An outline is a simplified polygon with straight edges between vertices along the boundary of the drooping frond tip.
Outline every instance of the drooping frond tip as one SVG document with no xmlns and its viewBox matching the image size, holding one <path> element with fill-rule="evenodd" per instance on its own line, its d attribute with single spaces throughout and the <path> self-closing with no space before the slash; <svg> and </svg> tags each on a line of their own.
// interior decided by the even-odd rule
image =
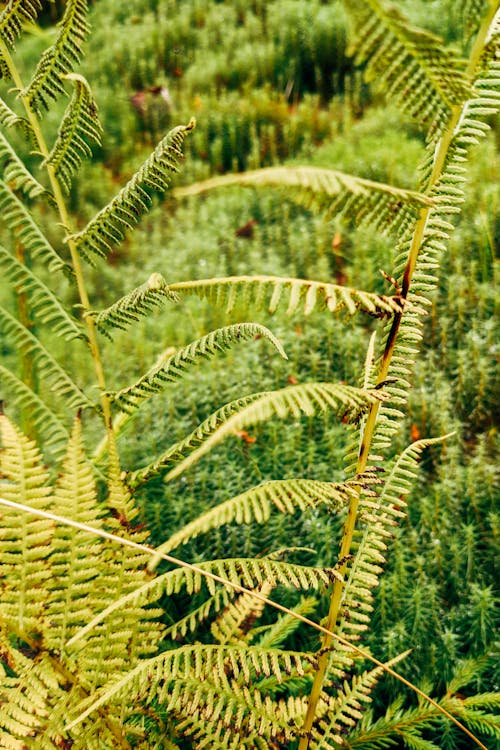
<svg viewBox="0 0 500 750">
<path fill-rule="evenodd" d="M 187 125 L 179 126 L 168 133 L 158 145 L 155 150 L 122 190 L 114 197 L 110 203 L 98 212 L 82 231 L 71 236 L 83 256 L 90 260 L 90 255 L 105 257 L 115 244 L 123 240 L 125 232 L 135 226 L 151 204 L 151 191 L 164 192 L 169 185 L 171 174 L 177 172 L 182 153 L 181 148 L 186 134 L 194 128 L 196 123 L 193 117 Z"/>
<path fill-rule="evenodd" d="M 260 324 L 252 323 L 239 323 L 212 331 L 208 334 L 182 348 L 166 360 L 156 365 L 135 383 L 117 392 L 109 394 L 113 401 L 124 411 L 134 411 L 141 402 L 164 389 L 167 383 L 179 380 L 187 369 L 201 360 L 229 350 L 234 344 L 259 337 L 265 338 L 272 343 L 275 348 L 284 359 L 288 358 L 282 346 L 270 330 Z"/>
<path fill-rule="evenodd" d="M 10 0 L 0 14 L 0 38 L 11 48 L 13 47 L 16 39 L 21 33 L 23 22 L 35 22 L 38 13 L 42 8 L 42 4 L 40 0 Z M 0 62 L 0 75 L 5 71 Z"/>
<path fill-rule="evenodd" d="M 112 328 L 124 330 L 130 325 L 149 313 L 156 307 L 160 306 L 167 300 L 174 302 L 178 301 L 179 297 L 176 292 L 171 291 L 164 277 L 158 273 L 152 273 L 145 283 L 136 288 L 103 311 L 89 311 L 85 314 L 93 318 L 98 329 L 110 338 Z"/>
<path fill-rule="evenodd" d="M 74 83 L 74 92 L 61 123 L 56 141 L 50 153 L 44 163 L 53 167 L 57 176 L 67 192 L 69 192 L 72 176 L 77 171 L 83 156 L 91 156 L 92 152 L 88 140 L 98 145 L 101 143 L 102 128 L 98 118 L 97 106 L 89 86 L 84 77 L 78 74 L 68 74 L 62 77 Z"/>
</svg>

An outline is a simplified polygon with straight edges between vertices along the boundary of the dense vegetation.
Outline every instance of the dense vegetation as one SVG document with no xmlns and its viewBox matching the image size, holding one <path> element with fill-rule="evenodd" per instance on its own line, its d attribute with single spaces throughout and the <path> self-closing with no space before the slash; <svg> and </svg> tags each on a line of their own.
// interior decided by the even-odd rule
<svg viewBox="0 0 500 750">
<path fill-rule="evenodd" d="M 68 440 L 44 437 L 44 424 L 35 424 L 17 386 L 5 379 L 13 371 L 68 426 L 81 406 L 87 453 L 94 455 L 93 469 L 84 468 L 79 420 L 74 428 L 57 496 L 71 495 L 70 471 L 81 471 L 89 510 L 76 520 L 96 525 L 95 491 L 111 512 L 107 530 L 159 545 L 212 508 L 260 483 L 297 477 L 344 486 L 344 460 L 361 418 L 386 382 L 353 414 L 349 402 L 336 412 L 289 409 L 293 419 L 251 420 L 232 429 L 225 440 L 180 476 L 167 477 L 167 461 L 140 486 L 137 467 L 147 467 L 221 406 L 254 392 L 275 392 L 311 381 L 360 386 L 372 332 L 381 346 L 385 299 L 397 303 L 402 276 L 393 285 L 395 236 L 358 221 L 360 211 L 328 212 L 332 197 L 265 186 L 265 174 L 252 186 L 206 187 L 204 179 L 281 164 L 330 168 L 409 191 L 422 190 L 426 178 L 416 174 L 435 138 L 384 98 L 367 56 L 347 54 L 358 22 L 340 2 L 292 0 L 241 2 L 136 0 L 125 4 L 102 0 L 91 5 L 88 20 L 92 28 L 79 71 L 90 81 L 105 137 L 75 178 L 67 200 L 73 231 L 78 233 L 136 172 L 168 130 L 196 115 L 196 129 L 175 131 L 186 154 L 173 192 L 155 191 L 152 208 L 134 231 L 84 271 L 91 306 L 104 309 L 148 279 L 168 303 L 126 330 L 109 329 L 100 342 L 103 361 L 112 362 L 105 385 L 124 414 L 129 394 L 119 391 L 149 368 L 216 329 L 255 320 L 258 327 L 236 329 L 212 348 L 200 343 L 197 354 L 211 357 L 144 404 L 138 421 L 118 415 L 120 464 L 103 442 L 101 419 L 77 399 L 68 407 L 41 382 L 45 373 L 30 349 L 6 326 L 2 349 L 6 410 L 30 438 L 39 439 L 52 483 Z M 415 363 L 408 403 L 384 455 L 387 467 L 411 442 L 423 450 L 426 440 L 449 436 L 428 446 L 410 495 L 401 476 L 393 508 L 399 513 L 406 498 L 409 513 L 393 529 L 384 573 L 379 577 L 369 629 L 361 644 L 383 662 L 412 649 L 396 670 L 445 702 L 489 746 L 498 739 L 498 724 L 492 714 L 499 679 L 495 588 L 500 521 L 495 490 L 497 370 L 495 264 L 498 194 L 494 179 L 498 118 L 486 113 L 492 130 L 468 160 L 465 200 L 440 260 L 439 281 L 430 292 L 432 306 L 423 318 L 421 353 Z M 275 578 L 272 599 L 319 623 L 329 609 L 324 570 L 337 566 L 345 513 L 328 512 L 318 503 L 293 504 L 289 513 L 236 513 L 237 523 L 201 524 L 196 535 L 185 535 L 178 557 L 199 564 L 235 558 L 260 560 L 261 573 L 212 569 L 268 596 L 270 570 Z M 134 604 L 146 623 L 134 632 L 135 644 L 145 641 L 141 658 L 191 643 L 210 644 L 273 647 L 304 655 L 318 650 L 318 633 L 241 595 L 239 612 L 232 610 L 229 594 L 213 594 L 172 574 L 155 610 Z M 1 709 L 2 747 L 117 747 L 215 747 L 214 696 L 199 695 L 184 674 L 184 700 L 167 688 L 146 702 L 143 686 L 122 734 L 112 722 L 122 708 L 120 695 L 109 721 L 99 712 L 93 740 L 89 723 L 71 741 L 63 738 L 65 704 L 55 697 L 57 734 L 23 735 L 24 716 Z M 353 730 L 344 713 L 338 726 L 313 737 L 311 747 L 468 748 L 472 740 L 426 711 L 398 681 L 372 673 L 346 713 L 357 720 L 361 701 L 371 692 L 371 707 Z M 304 316 L 304 297 L 284 289 L 282 303 L 270 314 L 265 290 L 259 306 L 251 291 L 236 293 L 233 307 L 183 293 L 181 281 L 254 275 L 318 280 L 380 295 L 371 306 L 353 299 L 338 316 L 316 306 Z M 398 5 L 415 23 L 442 34 L 468 58 L 482 14 L 492 13 L 493 3 L 407 1 Z M 36 321 L 36 291 L 10 272 L 17 295 L 5 287 L 0 300 L 77 378 L 83 393 L 93 394 L 93 363 Z M 44 49 L 54 42 L 54 23 L 71 3 L 44 6 L 37 28 L 16 41 L 16 61 L 26 82 Z M 15 172 L 3 149 L 7 188 L 27 193 L 30 210 L 49 243 L 61 249 L 61 230 L 44 192 Z M 253 656 L 260 694 L 275 702 L 308 694 L 312 678 L 306 657 L 281 681 Z M 130 582 L 118 586 L 113 555 L 96 541 L 92 551 L 109 585 L 124 594 L 147 580 L 144 550 L 129 554 Z M 296 747 L 285 724 L 258 738 L 240 714 L 240 738 L 217 734 L 219 746 L 250 747 Z M 3 658 L 6 680 L 2 701 L 20 685 L 14 680 L 38 653 L 36 639 L 14 629 L 16 657 Z M 118 645 L 131 650 L 115 612 L 78 669 L 78 690 L 82 691 L 102 640 L 116 628 Z M 37 179 L 38 156 L 19 128 L 6 134 Z M 69 274 L 61 275 L 56 291 L 66 308 L 82 304 Z M 351 690 L 363 668 L 359 660 L 344 667 L 349 683 L 327 682 L 330 696 Z M 59 98 L 41 121 L 45 138 L 56 132 L 67 102 Z M 293 566 L 311 571 L 302 599 L 285 585 L 300 573 Z M 267 729 L 273 722 L 253 694 L 243 696 Z M 15 452 L 24 439 L 4 425 L 3 444 Z M 91 616 L 79 610 L 67 627 L 72 636 Z M 11 223 L 18 261 L 29 243 Z M 287 720 L 300 729 L 303 711 L 289 702 Z M 223 665 L 232 691 L 238 683 L 231 671 L 246 670 L 234 661 Z M 91 703 L 82 692 L 70 710 L 73 718 Z M 391 197 L 396 234 L 401 204 L 410 197 Z M 136 526 L 131 486 L 148 533 Z M 49 284 L 55 269 L 36 268 L 41 280 Z M 104 594 L 95 593 L 93 616 L 103 608 Z M 106 451 L 111 454 L 111 479 L 104 481 Z M 41 682 L 61 679 L 44 667 Z M 271 329 L 289 358 L 279 358 Z M 377 491 L 377 477 L 369 474 L 362 480 Z M 344 612 L 340 632 L 353 634 Z M 57 585 L 48 591 L 47 608 L 56 599 Z M 2 267 L 7 274 L 12 255 L 1 256 Z M 93 689 L 108 685 L 107 670 Z M 47 646 L 58 652 L 63 635 Z M 7 101 L 11 80 L 0 91 Z M 454 706 L 456 695 L 471 706 Z M 39 695 L 27 677 L 30 697 Z M 133 479 L 125 486 L 120 470 Z M 61 531 L 55 547 L 68 539 Z M 169 287 L 151 275 L 161 273 Z M 196 611 L 190 624 L 181 618 Z"/>
</svg>

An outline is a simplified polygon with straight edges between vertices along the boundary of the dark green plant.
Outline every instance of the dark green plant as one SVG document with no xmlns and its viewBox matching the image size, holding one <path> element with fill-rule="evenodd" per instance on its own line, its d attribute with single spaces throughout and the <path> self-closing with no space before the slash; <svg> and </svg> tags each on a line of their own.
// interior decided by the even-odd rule
<svg viewBox="0 0 500 750">
<path fill-rule="evenodd" d="M 492 57 L 497 4 L 489 3 L 471 20 L 478 28 L 467 69 L 432 36 L 417 31 L 379 2 L 349 4 L 360 39 L 388 39 L 395 54 L 385 84 L 407 108 L 401 89 L 411 84 L 419 95 L 413 104 L 430 123 L 426 166 L 419 193 L 324 170 L 299 169 L 238 177 L 229 181 L 292 184 L 307 200 L 400 236 L 393 289 L 385 295 L 318 281 L 262 275 L 167 283 L 159 272 L 101 312 L 91 307 L 83 262 L 101 264 L 151 206 L 153 193 L 164 191 L 181 155 L 181 145 L 195 123 L 173 129 L 118 194 L 81 228 L 74 225 L 65 195 L 82 158 L 100 138 L 96 104 L 85 78 L 72 72 L 87 30 L 85 1 L 68 2 L 53 46 L 43 54 L 30 83 L 24 84 L 11 53 L 24 20 L 35 21 L 41 3 L 10 1 L 0 15 L 0 71 L 17 89 L 19 102 L 1 103 L 1 120 L 8 134 L 17 129 L 41 155 L 42 179 L 37 181 L 19 152 L 3 136 L 1 201 L 12 242 L 0 255 L 13 296 L 0 315 L 6 338 L 20 350 L 19 368 L 3 366 L 7 397 L 16 398 L 26 431 L 38 435 L 47 455 L 66 453 L 58 480 L 49 477 L 35 446 L 2 415 L 2 497 L 4 506 L 1 551 L 3 583 L 2 624 L 3 681 L 0 720 L 4 747 L 185 747 L 280 747 L 299 742 L 299 747 L 390 746 L 397 736 L 409 747 L 434 747 L 421 733 L 435 730 L 444 710 L 485 735 L 498 736 L 498 726 L 487 710 L 496 703 L 496 696 L 455 697 L 472 672 L 452 679 L 442 700 L 403 713 L 393 705 L 384 720 L 367 721 L 352 729 L 382 672 L 393 668 L 381 663 L 363 672 L 359 656 L 374 659 L 354 644 L 370 621 L 373 592 L 382 571 L 387 540 L 401 517 L 421 451 L 434 440 L 416 441 L 383 469 L 382 463 L 401 418 L 427 297 L 435 282 L 432 275 L 450 228 L 447 219 L 462 201 L 460 165 L 467 156 L 469 142 L 485 132 L 481 117 L 498 108 L 497 69 Z M 122 429 L 139 415 L 141 406 L 204 359 L 255 337 L 267 339 L 284 357 L 283 349 L 272 333 L 261 324 L 241 322 L 214 330 L 185 347 L 163 353 L 152 367 L 130 384 L 113 389 L 113 359 L 104 360 L 102 335 L 111 338 L 160 306 L 194 294 L 235 311 L 249 303 L 274 310 L 284 301 L 289 312 L 346 309 L 390 320 L 380 359 L 375 359 L 376 339 L 372 337 L 360 386 L 320 382 L 291 384 L 279 390 L 237 396 L 143 466 L 122 469 L 116 440 Z M 295 478 L 270 481 L 241 493 L 181 529 L 154 552 L 143 544 L 147 534 L 138 527 L 131 493 L 160 474 L 169 482 L 228 436 L 274 417 L 311 417 L 320 412 L 335 411 L 353 430 L 347 481 L 336 483 Z M 168 550 L 230 522 L 266 521 L 272 512 L 292 513 L 308 509 L 346 512 L 339 562 L 329 570 L 288 561 L 294 550 L 266 550 L 265 556 L 216 560 L 193 566 L 171 558 Z M 271 592 L 280 586 L 315 590 L 332 584 L 333 594 L 321 649 L 316 654 L 287 647 L 287 640 L 318 604 L 311 597 L 292 601 L 275 620 L 256 625 Z M 41 124 L 44 112 L 69 84 L 75 91 L 49 150 Z M 65 368 L 52 353 L 50 341 L 64 338 L 68 361 L 86 358 L 95 367 L 94 383 L 81 382 L 77 368 Z M 383 41 L 372 48 L 362 42 L 356 53 L 369 72 L 387 68 Z M 105 435 L 88 463 L 82 447 L 81 424 L 93 421 Z M 491 620 L 487 590 L 477 587 L 475 598 L 481 613 L 479 637 L 488 643 Z M 184 613 L 168 608 L 172 621 L 165 629 L 159 623 L 161 596 L 174 603 L 184 589 Z M 50 242 L 31 202 L 54 214 L 60 233 Z M 57 279 L 68 281 L 78 302 L 73 309 L 57 291 Z M 151 571 L 162 558 L 174 566 L 155 577 Z M 433 113 L 420 108 L 431 96 Z M 178 646 L 179 636 L 194 640 Z"/>
</svg>

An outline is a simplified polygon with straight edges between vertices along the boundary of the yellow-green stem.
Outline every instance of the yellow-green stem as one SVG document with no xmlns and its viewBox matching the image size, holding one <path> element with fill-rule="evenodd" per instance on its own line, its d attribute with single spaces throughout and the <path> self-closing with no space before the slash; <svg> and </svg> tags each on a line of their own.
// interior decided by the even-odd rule
<svg viewBox="0 0 500 750">
<path fill-rule="evenodd" d="M 309 701 L 298 750 L 307 750 L 321 692 L 328 666 L 330 648 L 341 605 L 344 586 L 343 580 L 336 579 L 333 586 L 328 616 L 325 627 L 330 633 L 323 636 L 321 647 L 322 652 L 309 697 Z M 451 142 L 463 111 L 463 105 L 456 105 L 452 109 L 448 124 L 437 146 L 432 170 L 427 190 L 428 194 L 440 179 Z M 407 299 L 419 253 L 432 207 L 428 206 L 421 209 L 415 228 L 403 277 L 401 297 Z M 380 405 L 378 401 L 370 407 L 363 430 L 356 468 L 357 473 L 362 473 L 366 469 Z M 491 25 L 500 5 L 497 0 L 490 3 L 488 12 L 483 20 L 468 62 L 467 75 L 472 80 Z M 377 377 L 377 384 L 383 383 L 388 375 L 402 318 L 404 312 L 395 314 L 386 342 Z M 345 523 L 339 556 L 343 560 L 350 554 L 355 529 L 360 497 L 359 491 L 351 498 Z M 347 562 L 338 571 L 344 576 L 347 569 Z"/>
<path fill-rule="evenodd" d="M 67 241 L 80 300 L 84 310 L 90 309 L 89 299 L 86 287 L 80 258 L 76 244 L 71 238 L 71 224 L 64 197 L 54 169 L 51 165 L 47 164 L 46 169 L 63 228 L 65 229 L 68 235 Z M 116 453 L 116 443 L 112 423 L 111 405 L 106 392 L 106 383 L 94 319 L 89 316 L 85 316 L 90 350 L 100 391 L 101 405 L 107 434 L 110 453 Z M 20 95 L 22 101 L 41 154 L 45 159 L 50 154 L 37 117 L 31 108 L 26 98 Z M 2 39 L 0 39 L 0 55 L 4 58 L 16 88 L 21 92 L 25 89 L 23 83 L 7 47 Z"/>
</svg>

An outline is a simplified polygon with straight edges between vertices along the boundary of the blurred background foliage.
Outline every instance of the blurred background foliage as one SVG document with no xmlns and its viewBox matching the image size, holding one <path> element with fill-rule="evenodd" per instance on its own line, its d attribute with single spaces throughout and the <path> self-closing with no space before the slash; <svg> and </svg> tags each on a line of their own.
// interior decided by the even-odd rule
<svg viewBox="0 0 500 750">
<path fill-rule="evenodd" d="M 185 167 L 175 183 L 184 184 L 213 175 L 281 163 L 325 166 L 410 188 L 417 186 L 416 166 L 424 153 L 422 135 L 366 85 L 348 56 L 346 19 L 340 3 L 317 0 L 128 0 L 94 0 L 89 17 L 93 28 L 82 70 L 93 87 L 106 133 L 103 147 L 82 171 L 71 198 L 72 211 L 81 226 L 127 180 L 165 130 L 196 115 L 198 128 L 188 140 Z M 418 483 L 409 500 L 409 517 L 396 532 L 385 574 L 381 580 L 369 643 L 375 655 L 383 660 L 411 647 L 414 653 L 399 667 L 415 681 L 439 686 L 466 657 L 478 658 L 481 666 L 469 690 L 498 690 L 499 679 L 495 640 L 500 522 L 496 465 L 499 348 L 495 327 L 497 306 L 495 248 L 500 228 L 495 174 L 499 121 L 471 164 L 466 203 L 442 266 L 440 286 L 425 325 L 425 337 L 408 411 L 393 451 L 420 437 L 435 437 L 455 430 L 455 436 L 426 454 Z M 390 273 L 395 253 L 390 239 L 335 221 L 328 223 L 271 190 L 231 189 L 180 202 L 170 192 L 105 265 L 89 271 L 94 307 L 104 307 L 158 270 L 169 281 L 253 273 L 306 277 L 383 292 L 389 288 L 378 269 Z M 357 382 L 374 322 L 370 317 L 333 317 L 326 313 L 287 317 L 283 309 L 273 316 L 249 310 L 238 318 L 266 323 L 282 341 L 289 358 L 285 364 L 260 341 L 199 368 L 169 392 L 148 402 L 141 425 L 124 433 L 121 443 L 124 467 L 141 465 L 231 397 L 312 379 Z M 139 498 L 156 543 L 211 506 L 265 479 L 299 476 L 340 481 L 345 428 L 325 418 L 271 423 L 234 437 L 180 479 L 167 485 L 160 476 Z M 264 528 L 255 524 L 227 527 L 179 550 L 190 561 L 244 554 L 258 555 L 284 547 L 308 547 L 307 561 L 331 566 L 338 552 L 338 520 L 307 513 L 290 518 L 274 515 Z M 179 346 L 235 317 L 195 299 L 171 306 L 120 337 L 120 356 L 113 359 L 112 385 L 124 386 L 168 348 Z M 457 22 L 454 0 L 408 0 L 399 3 L 414 21 L 455 41 Z M 43 30 L 26 37 L 20 46 L 27 70 L 50 38 L 63 5 L 59 0 L 45 13 Z M 385 681 L 378 694 L 382 705 L 396 686 Z M 57 109 L 45 119 L 48 131 L 58 117 Z"/>
</svg>

